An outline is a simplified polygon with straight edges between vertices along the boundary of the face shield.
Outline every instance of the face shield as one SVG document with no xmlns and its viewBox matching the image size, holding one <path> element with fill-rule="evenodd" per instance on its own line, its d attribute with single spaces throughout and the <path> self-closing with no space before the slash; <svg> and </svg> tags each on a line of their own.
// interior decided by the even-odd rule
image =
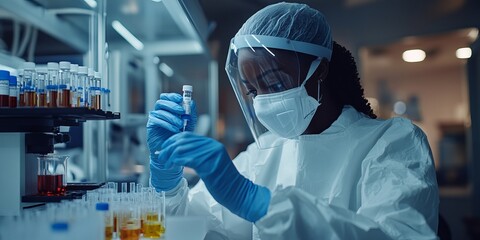
<svg viewBox="0 0 480 240">
<path fill-rule="evenodd" d="M 267 129 L 257 118 L 253 105 L 253 98 L 258 95 L 276 93 L 299 87 L 308 79 L 312 76 L 323 58 L 330 59 L 331 54 L 331 50 L 322 46 L 304 42 L 294 41 L 285 38 L 257 35 L 243 35 L 234 37 L 231 41 L 227 58 L 225 69 L 245 117 L 248 125 L 259 148 L 267 148 L 276 146 L 285 140 L 270 133 Z"/>
</svg>

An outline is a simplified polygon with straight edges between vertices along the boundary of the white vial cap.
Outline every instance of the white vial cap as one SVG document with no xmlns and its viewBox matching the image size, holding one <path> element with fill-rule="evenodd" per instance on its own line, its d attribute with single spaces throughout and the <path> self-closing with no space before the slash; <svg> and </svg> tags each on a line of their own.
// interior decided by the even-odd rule
<svg viewBox="0 0 480 240">
<path fill-rule="evenodd" d="M 84 66 L 79 66 L 78 69 L 78 73 L 81 74 L 87 74 L 88 72 L 88 68 Z"/>
<path fill-rule="evenodd" d="M 88 75 L 89 77 L 93 77 L 94 76 L 94 72 L 93 68 L 88 68 Z"/>
<path fill-rule="evenodd" d="M 94 78 L 99 78 L 100 79 L 101 78 L 101 74 L 99 72 L 95 72 L 94 74 Z"/>
<path fill-rule="evenodd" d="M 78 66 L 79 68 L 78 64 L 71 64 L 70 67 L 70 71 L 73 72 L 78 72 Z"/>
<path fill-rule="evenodd" d="M 24 65 L 23 64 L 25 70 L 35 70 L 35 63 L 31 62 L 25 62 Z"/>
<path fill-rule="evenodd" d="M 18 69 L 17 72 L 19 76 L 22 75 L 23 75 L 24 71 L 24 69 Z"/>
<path fill-rule="evenodd" d="M 48 72 L 47 68 L 38 68 L 37 67 L 36 72 L 39 73 L 47 74 Z"/>
<path fill-rule="evenodd" d="M 50 70 L 58 70 L 59 66 L 59 64 L 55 62 L 48 62 L 47 64 L 47 68 Z"/>
<path fill-rule="evenodd" d="M 60 69 L 70 69 L 71 63 L 67 61 L 61 61 L 59 64 Z"/>
<path fill-rule="evenodd" d="M 183 91 L 188 91 L 193 92 L 193 86 L 189 85 L 183 85 Z"/>
</svg>

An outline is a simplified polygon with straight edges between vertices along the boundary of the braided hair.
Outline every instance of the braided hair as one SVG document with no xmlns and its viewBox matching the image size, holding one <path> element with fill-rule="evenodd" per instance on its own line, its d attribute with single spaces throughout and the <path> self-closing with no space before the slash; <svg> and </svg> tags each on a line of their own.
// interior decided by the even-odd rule
<svg viewBox="0 0 480 240">
<path fill-rule="evenodd" d="M 358 111 L 363 113 L 371 118 L 377 118 L 372 109 L 369 102 L 364 96 L 364 90 L 360 83 L 360 80 L 355 61 L 351 53 L 344 47 L 334 41 L 333 44 L 333 48 L 331 60 L 329 64 L 329 71 L 324 83 L 332 93 L 332 97 L 336 99 L 341 105 L 350 105 Z"/>
</svg>

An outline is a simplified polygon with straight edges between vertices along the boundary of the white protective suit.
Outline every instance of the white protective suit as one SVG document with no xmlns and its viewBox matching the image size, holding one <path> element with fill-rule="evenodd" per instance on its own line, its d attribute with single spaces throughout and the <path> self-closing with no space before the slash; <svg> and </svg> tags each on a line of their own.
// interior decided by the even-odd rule
<svg viewBox="0 0 480 240">
<path fill-rule="evenodd" d="M 326 130 L 320 134 L 300 136 L 298 140 L 277 139 L 271 141 L 285 141 L 274 148 L 260 150 L 255 143 L 250 145 L 246 151 L 239 154 L 234 160 L 235 165 L 242 174 L 257 184 L 268 187 L 272 192 L 272 199 L 267 214 L 254 224 L 248 222 L 233 214 L 219 204 L 211 196 L 202 181 L 189 191 L 185 179 L 174 189 L 168 193 L 167 208 L 170 213 L 207 216 L 209 231 L 218 233 L 206 235 L 211 240 L 221 236 L 225 239 L 399 239 L 436 239 L 439 200 L 433 160 L 427 139 L 424 133 L 407 119 L 395 118 L 388 120 L 379 120 L 371 119 L 347 105 L 337 120 Z"/>
</svg>

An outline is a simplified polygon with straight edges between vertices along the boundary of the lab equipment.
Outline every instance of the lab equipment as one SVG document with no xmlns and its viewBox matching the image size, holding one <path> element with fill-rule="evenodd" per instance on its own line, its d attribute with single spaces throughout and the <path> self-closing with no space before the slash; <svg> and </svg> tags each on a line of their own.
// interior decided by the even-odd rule
<svg viewBox="0 0 480 240">
<path fill-rule="evenodd" d="M 37 157 L 38 161 L 38 171 L 37 175 L 38 193 L 41 195 L 53 196 L 64 195 L 66 190 L 66 185 L 67 181 L 66 177 L 67 169 L 67 160 L 70 156 L 44 155 L 40 155 Z"/>
<path fill-rule="evenodd" d="M 103 219 L 104 217 L 105 228 L 105 232 L 104 239 L 107 240 L 112 240 L 113 236 L 113 216 L 110 209 L 109 208 L 109 204 L 105 202 L 98 202 L 100 203 L 96 203 L 96 210 L 102 213 Z"/>
<path fill-rule="evenodd" d="M 183 91 L 183 98 L 182 105 L 186 113 L 182 114 L 183 124 L 183 131 L 185 131 L 187 124 L 188 121 L 191 120 L 191 115 L 190 117 L 191 111 L 191 103 L 192 99 L 193 87 L 190 85 L 183 85 L 182 89 Z"/>
<path fill-rule="evenodd" d="M 102 110 L 106 111 L 110 110 L 110 94 L 111 90 L 107 88 L 102 88 L 102 95 L 101 99 L 103 99 L 102 102 Z"/>
<path fill-rule="evenodd" d="M 48 70 L 45 68 L 38 68 L 36 69 L 37 75 L 37 90 L 36 88 L 37 96 L 37 106 L 40 107 L 48 107 L 47 98 L 46 85 L 48 81 Z"/>
<path fill-rule="evenodd" d="M 36 80 L 35 63 L 31 62 L 26 62 L 25 64 L 24 62 L 24 67 L 23 76 L 24 82 L 25 106 L 30 107 L 35 107 L 36 105 L 37 98 L 36 93 Z"/>
<path fill-rule="evenodd" d="M 9 107 L 11 108 L 15 108 L 17 107 L 18 97 L 17 76 L 10 76 L 9 87 Z"/>
<path fill-rule="evenodd" d="M 55 62 L 49 62 L 47 63 L 48 73 L 48 80 L 46 88 L 47 90 L 47 97 L 48 107 L 53 108 L 59 107 L 58 106 L 58 98 L 59 70 L 59 64 Z"/>
<path fill-rule="evenodd" d="M 10 74 L 9 72 L 4 70 L 0 70 L 0 107 L 9 107 L 9 90 L 10 78 Z"/>
<path fill-rule="evenodd" d="M 79 65 L 77 64 L 71 64 L 70 69 L 70 79 L 71 87 L 70 85 L 71 101 L 71 107 L 79 107 L 78 96 L 78 92 L 77 90 L 79 82 L 78 81 L 78 73 Z"/>
<path fill-rule="evenodd" d="M 59 63 L 60 71 L 60 76 L 59 81 L 60 79 L 59 88 L 59 106 L 62 107 L 71 107 L 70 84 L 71 73 L 70 72 L 71 67 L 71 63 L 66 61 L 62 61 Z"/>
<path fill-rule="evenodd" d="M 91 96 L 91 106 L 93 109 L 100 110 L 101 108 L 101 74 L 98 72 L 94 72 L 94 78 L 92 87 L 90 87 L 91 91 L 90 90 Z"/>
<path fill-rule="evenodd" d="M 88 107 L 88 100 L 87 102 L 88 96 L 88 68 L 84 66 L 80 66 L 78 70 L 78 85 L 77 90 L 76 97 L 77 106 L 80 107 Z"/>
<path fill-rule="evenodd" d="M 172 166 L 186 166 L 194 169 L 201 178 L 209 191 L 216 201 L 237 215 L 251 222 L 255 222 L 267 213 L 271 195 L 270 190 L 265 187 L 255 184 L 239 173 L 222 144 L 213 139 L 202 136 L 196 135 L 190 132 L 182 132 L 171 137 L 165 141 L 159 155 L 159 159 L 165 159 L 165 168 L 169 168 Z"/>
<path fill-rule="evenodd" d="M 90 109 L 94 109 L 94 105 L 93 104 L 92 99 L 94 99 L 95 93 L 95 72 L 92 68 L 88 68 L 87 79 L 88 77 L 88 85 L 87 83 L 88 89 L 88 96 L 87 100 L 88 104 L 87 104 Z"/>
<path fill-rule="evenodd" d="M 18 76 L 17 78 L 19 93 L 18 106 L 20 107 L 24 107 L 25 105 L 25 94 L 24 89 L 25 85 L 23 75 L 24 70 L 22 69 L 18 69 L 17 72 L 18 72 Z"/>
</svg>

